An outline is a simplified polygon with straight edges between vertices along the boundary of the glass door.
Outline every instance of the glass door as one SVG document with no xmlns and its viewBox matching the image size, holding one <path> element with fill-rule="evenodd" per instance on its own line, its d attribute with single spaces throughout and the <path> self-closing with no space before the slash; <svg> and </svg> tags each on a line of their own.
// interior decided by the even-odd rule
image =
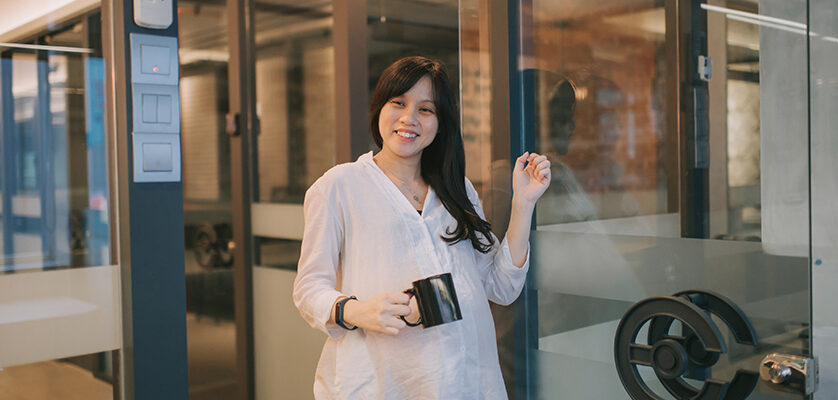
<svg viewBox="0 0 838 400">
<path fill-rule="evenodd" d="M 537 151 L 548 154 L 553 162 L 553 182 L 538 206 L 526 316 L 529 328 L 526 390 L 529 398 L 676 399 L 698 398 L 804 399 L 812 376 L 804 374 L 810 353 L 809 200 L 807 1 L 610 1 L 598 2 L 534 0 L 522 12 L 524 74 L 524 119 L 533 129 Z"/>
<path fill-rule="evenodd" d="M 101 46 L 100 15 L 93 14 L 44 34 L 30 43 L 0 43 L 0 220 L 0 385 L 0 392 L 13 398 L 46 398 L 71 386 L 79 396 L 90 398 L 111 398 L 113 391 L 113 351 L 122 347 L 120 269 L 114 262 L 111 229 L 111 196 L 108 140 L 104 129 L 105 69 Z"/>
</svg>

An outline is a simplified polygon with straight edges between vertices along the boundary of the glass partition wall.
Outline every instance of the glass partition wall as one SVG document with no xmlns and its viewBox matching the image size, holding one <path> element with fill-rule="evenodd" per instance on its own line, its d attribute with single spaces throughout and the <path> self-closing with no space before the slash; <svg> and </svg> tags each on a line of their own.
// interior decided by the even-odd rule
<svg viewBox="0 0 838 400">
<path fill-rule="evenodd" d="M 230 176 L 230 142 L 226 132 L 225 117 L 228 111 L 228 61 L 229 57 L 226 7 L 222 4 L 182 0 L 178 4 L 181 111 L 182 171 L 184 208 L 187 335 L 189 394 L 191 399 L 226 399 L 235 397 L 237 384 L 236 369 L 236 327 L 234 321 L 232 234 L 232 208 Z"/>
<path fill-rule="evenodd" d="M 715 390 L 737 378 L 737 398 L 798 399 L 806 396 L 757 382 L 761 361 L 768 352 L 809 356 L 810 344 L 808 127 L 806 1 L 702 1 L 562 2 L 534 0 L 522 14 L 522 29 L 532 34 L 523 38 L 531 47 L 522 50 L 527 80 L 523 117 L 532 121 L 537 149 L 553 159 L 553 182 L 537 208 L 538 229 L 533 236 L 533 262 L 529 290 L 537 305 L 525 315 L 530 329 L 527 398 L 623 398 L 627 391 L 666 398 L 689 398 L 703 390 Z M 687 321 L 700 314 L 711 315 L 721 347 L 711 351 L 704 335 Z M 686 300 L 700 309 L 696 315 L 677 314 L 662 304 Z M 670 347 L 687 350 L 685 364 L 665 366 Z M 745 321 L 739 324 L 721 315 L 719 303 L 732 306 Z"/>
<path fill-rule="evenodd" d="M 252 219 L 255 255 L 253 285 L 255 390 L 257 398 L 311 398 L 315 369 L 325 337 L 304 322 L 292 302 L 291 293 L 299 256 L 303 228 L 302 203 L 305 192 L 311 184 L 340 159 L 338 144 L 335 110 L 336 72 L 335 49 L 332 1 L 289 2 L 255 2 L 255 79 L 256 110 L 259 120 L 252 169 L 256 171 L 253 190 Z M 402 56 L 420 54 L 443 59 L 456 80 L 458 67 L 457 2 L 453 1 L 434 2 L 392 1 L 366 1 L 367 19 L 361 23 L 367 34 L 367 90 L 372 93 L 379 74 L 386 66 Z M 374 148 L 368 131 L 350 133 L 360 136 L 370 150 Z M 367 99 L 356 96 L 353 101 L 367 103 Z"/>
<path fill-rule="evenodd" d="M 104 128 L 104 62 L 101 55 L 99 14 L 91 14 L 56 26 L 32 40 L 0 44 L 0 210 L 0 371 L 0 393 L 11 398 L 40 398 L 71 390 L 86 398 L 113 398 L 113 352 L 121 347 L 121 323 L 119 303 L 119 271 L 112 258 L 110 175 L 107 140 Z"/>
</svg>

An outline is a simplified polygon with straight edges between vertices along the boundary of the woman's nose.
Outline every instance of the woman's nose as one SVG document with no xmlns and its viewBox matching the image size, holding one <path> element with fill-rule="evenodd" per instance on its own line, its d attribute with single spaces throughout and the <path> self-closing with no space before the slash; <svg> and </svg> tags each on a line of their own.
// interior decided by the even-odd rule
<svg viewBox="0 0 838 400">
<path fill-rule="evenodd" d="M 410 125 L 416 124 L 417 118 L 416 111 L 411 109 L 410 107 L 406 107 L 402 112 L 399 118 L 400 122 Z"/>
</svg>

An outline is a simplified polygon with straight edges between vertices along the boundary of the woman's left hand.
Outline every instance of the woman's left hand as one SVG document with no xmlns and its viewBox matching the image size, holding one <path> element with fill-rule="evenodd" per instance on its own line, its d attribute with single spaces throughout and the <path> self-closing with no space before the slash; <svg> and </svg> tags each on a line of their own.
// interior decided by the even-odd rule
<svg viewBox="0 0 838 400">
<path fill-rule="evenodd" d="M 550 162 L 546 156 L 533 153 L 526 152 L 516 160 L 513 172 L 512 182 L 513 186 L 513 203 L 518 202 L 522 202 L 527 205 L 534 205 L 550 184 L 551 178 Z"/>
</svg>

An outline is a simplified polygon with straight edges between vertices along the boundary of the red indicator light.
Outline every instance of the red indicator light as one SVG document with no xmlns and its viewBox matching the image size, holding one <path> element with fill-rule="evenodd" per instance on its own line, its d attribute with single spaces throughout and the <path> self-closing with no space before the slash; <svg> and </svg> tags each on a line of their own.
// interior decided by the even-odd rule
<svg viewBox="0 0 838 400">
<path fill-rule="evenodd" d="M 153 66 L 153 72 L 158 72 L 159 70 L 159 68 L 155 66 L 154 68 Z"/>
</svg>

